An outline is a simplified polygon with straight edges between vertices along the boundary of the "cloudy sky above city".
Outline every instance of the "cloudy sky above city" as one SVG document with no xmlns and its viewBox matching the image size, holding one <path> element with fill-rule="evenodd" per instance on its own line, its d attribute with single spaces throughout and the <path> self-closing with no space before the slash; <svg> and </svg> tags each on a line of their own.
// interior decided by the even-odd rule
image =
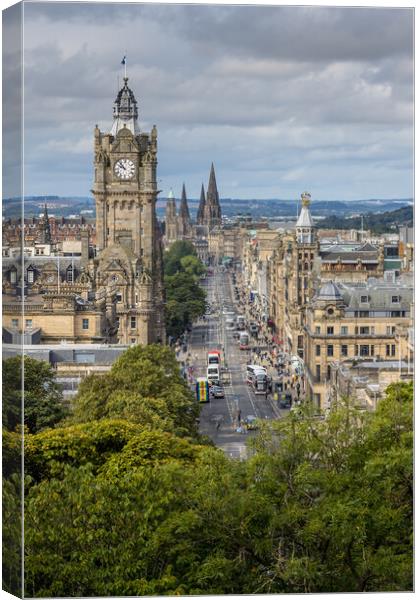
<svg viewBox="0 0 420 600">
<path fill-rule="evenodd" d="M 25 194 L 89 195 L 92 184 L 93 129 L 96 122 L 104 131 L 111 128 L 113 103 L 123 75 L 122 58 L 126 53 L 129 84 L 137 97 L 141 129 L 148 131 L 154 123 L 158 126 L 160 188 L 165 196 L 171 186 L 178 197 L 184 180 L 190 197 L 198 197 L 202 180 L 206 185 L 210 164 L 214 160 L 220 196 L 236 198 L 295 198 L 306 188 L 317 199 L 407 198 L 413 196 L 413 12 L 409 9 L 306 7 L 284 7 L 29 3 L 24 10 L 25 142 Z"/>
</svg>

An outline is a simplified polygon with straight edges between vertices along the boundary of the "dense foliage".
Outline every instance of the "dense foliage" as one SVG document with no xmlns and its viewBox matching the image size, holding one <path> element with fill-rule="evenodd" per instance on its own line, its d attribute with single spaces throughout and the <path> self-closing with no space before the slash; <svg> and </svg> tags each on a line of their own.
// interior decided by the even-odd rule
<svg viewBox="0 0 420 600">
<path fill-rule="evenodd" d="M 111 419 L 104 414 L 82 423 L 27 436 L 28 472 L 25 527 L 27 596 L 78 596 L 199 594 L 385 591 L 412 590 L 412 434 L 413 384 L 393 384 L 375 414 L 359 413 L 348 404 L 338 407 L 323 420 L 313 415 L 309 407 L 284 419 L 266 424 L 254 443 L 250 458 L 244 462 L 229 460 L 222 452 L 179 430 L 178 434 L 136 419 Z M 142 385 L 133 365 L 140 365 L 139 348 L 133 348 L 117 369 L 123 394 L 130 396 Z M 82 404 L 87 415 L 90 401 L 94 412 L 100 410 L 92 388 Z M 110 397 L 108 385 L 102 387 L 105 407 Z M 171 406 L 173 423 L 178 422 L 178 405 Z"/>
<path fill-rule="evenodd" d="M 205 273 L 206 268 L 197 256 L 194 246 L 190 242 L 182 241 L 176 241 L 164 255 L 164 279 L 166 299 L 166 330 L 169 337 L 178 338 L 192 323 L 195 319 L 203 315 L 206 309 L 206 294 L 198 282 L 199 277 Z"/>
<path fill-rule="evenodd" d="M 23 362 L 21 356 L 2 360 L 2 451 L 3 480 L 2 493 L 2 512 L 3 534 L 2 539 L 3 555 L 3 583 L 4 589 L 15 595 L 21 595 L 21 561 L 22 549 L 21 545 L 22 529 L 21 475 L 22 445 L 22 402 L 24 398 L 24 409 L 23 413 L 24 431 L 34 433 L 53 427 L 66 416 L 67 412 L 62 403 L 62 393 L 55 380 L 54 371 L 48 363 L 25 357 Z"/>
<path fill-rule="evenodd" d="M 365 230 L 369 230 L 376 234 L 380 234 L 394 230 L 400 225 L 404 225 L 413 226 L 413 206 L 405 206 L 393 211 L 389 211 L 381 213 L 371 213 L 363 214 L 363 226 Z M 343 216 L 331 215 L 319 221 L 317 227 L 324 229 L 361 229 L 361 216 L 347 217 L 343 218 Z"/>
<path fill-rule="evenodd" d="M 9 430 L 14 430 L 21 422 L 22 390 L 22 379 L 24 383 L 24 424 L 32 434 L 45 428 L 52 427 L 66 416 L 67 412 L 62 403 L 62 393 L 60 387 L 56 384 L 54 371 L 48 363 L 25 356 L 23 362 L 21 356 L 3 360 L 2 371 L 3 380 L 2 391 L 2 411 L 3 427 Z"/>
<path fill-rule="evenodd" d="M 172 350 L 167 347 L 159 345 L 140 346 L 136 345 L 125 351 L 113 365 L 108 373 L 101 375 L 92 375 L 85 378 L 79 387 L 78 393 L 74 401 L 73 421 L 80 423 L 104 419 L 126 419 L 132 423 L 136 423 L 182 435 L 197 435 L 197 426 L 198 408 L 190 388 L 180 373 L 179 365 Z"/>
</svg>

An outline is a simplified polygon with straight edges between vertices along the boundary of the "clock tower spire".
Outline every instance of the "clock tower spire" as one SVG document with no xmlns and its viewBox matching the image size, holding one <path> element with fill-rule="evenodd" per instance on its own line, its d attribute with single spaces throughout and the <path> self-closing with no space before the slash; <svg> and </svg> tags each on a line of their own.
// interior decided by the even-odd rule
<svg viewBox="0 0 420 600">
<path fill-rule="evenodd" d="M 96 126 L 94 130 L 94 185 L 92 190 L 96 204 L 97 268 L 95 276 L 97 281 L 106 282 L 106 294 L 110 294 L 112 288 L 117 292 L 117 312 L 119 320 L 118 336 L 121 343 L 150 343 L 164 338 L 161 260 L 161 247 L 160 230 L 157 226 L 156 210 L 157 190 L 157 130 L 154 125 L 150 133 L 141 132 L 138 123 L 137 101 L 126 77 L 114 103 L 113 123 L 109 133 L 104 133 Z"/>
</svg>

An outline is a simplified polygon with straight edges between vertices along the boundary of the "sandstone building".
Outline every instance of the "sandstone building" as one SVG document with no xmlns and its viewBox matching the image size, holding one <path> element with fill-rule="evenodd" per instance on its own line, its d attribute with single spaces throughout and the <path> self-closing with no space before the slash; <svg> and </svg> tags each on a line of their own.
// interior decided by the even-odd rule
<svg viewBox="0 0 420 600">
<path fill-rule="evenodd" d="M 82 238 L 81 257 L 62 258 L 57 252 L 43 262 L 26 256 L 22 273 L 20 266 L 20 257 L 13 253 L 3 264 L 4 323 L 7 338 L 12 332 L 14 339 L 39 329 L 40 342 L 116 342 L 125 344 L 163 342 L 165 338 L 163 306 L 162 259 L 161 236 L 156 214 L 157 185 L 156 180 L 157 156 L 157 131 L 155 125 L 150 133 L 142 132 L 138 122 L 137 102 L 125 76 L 124 83 L 115 100 L 113 122 L 109 131 L 103 132 L 96 126 L 94 132 L 94 182 L 92 191 L 96 205 L 96 248 L 89 248 L 88 231 Z M 42 221 L 42 242 L 52 241 L 47 212 Z M 24 322 L 22 315 L 23 304 L 25 309 Z"/>
</svg>

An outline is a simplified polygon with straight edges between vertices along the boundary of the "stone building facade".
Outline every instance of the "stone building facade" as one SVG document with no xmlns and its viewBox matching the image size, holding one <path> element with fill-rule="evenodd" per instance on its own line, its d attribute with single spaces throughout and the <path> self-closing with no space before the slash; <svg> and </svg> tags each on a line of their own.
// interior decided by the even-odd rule
<svg viewBox="0 0 420 600">
<path fill-rule="evenodd" d="M 309 396 L 320 408 L 327 408 L 329 399 L 326 391 L 331 380 L 331 365 L 336 361 L 387 361 L 410 360 L 407 346 L 402 345 L 398 338 L 398 332 L 408 331 L 412 324 L 413 283 L 408 279 L 391 284 L 379 279 L 370 279 L 367 283 L 351 285 L 337 284 L 332 281 L 323 284 L 308 306 L 305 327 L 305 362 Z"/>
<path fill-rule="evenodd" d="M 132 91 L 128 86 L 128 78 L 124 78 L 124 84 L 115 101 L 113 123 L 109 132 L 103 132 L 96 126 L 94 132 L 94 176 L 93 193 L 96 205 L 96 248 L 89 248 L 88 231 L 81 232 L 81 257 L 65 257 L 55 250 L 51 260 L 43 262 L 30 256 L 25 257 L 23 272 L 19 271 L 22 248 L 18 256 L 13 251 L 3 267 L 4 325 L 16 334 L 26 335 L 33 328 L 41 329 L 41 342 L 73 341 L 78 342 L 116 342 L 125 344 L 165 342 L 161 236 L 155 208 L 157 193 L 156 173 L 157 161 L 157 131 L 155 125 L 150 134 L 139 131 L 137 103 Z M 50 238 L 48 216 L 42 220 L 43 240 Z M 22 312 L 22 304 L 25 308 L 25 322 L 16 315 Z"/>
</svg>

